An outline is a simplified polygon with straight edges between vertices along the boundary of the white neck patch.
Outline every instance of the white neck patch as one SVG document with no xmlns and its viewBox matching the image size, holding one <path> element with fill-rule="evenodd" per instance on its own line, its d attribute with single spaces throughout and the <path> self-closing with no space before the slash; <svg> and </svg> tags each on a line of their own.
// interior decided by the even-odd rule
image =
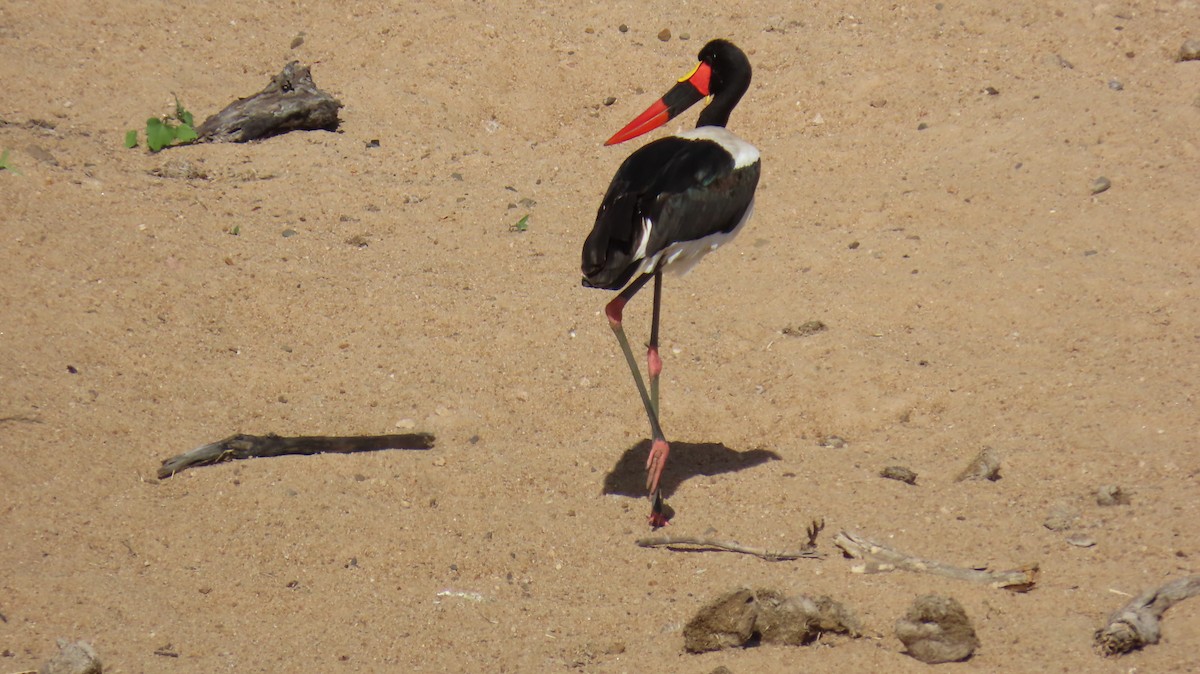
<svg viewBox="0 0 1200 674">
<path fill-rule="evenodd" d="M 716 143 L 730 153 L 734 160 L 735 168 L 743 168 L 751 165 L 758 161 L 760 157 L 759 151 L 752 145 L 741 139 L 723 127 L 711 126 L 705 126 L 677 133 L 677 137 L 687 139 L 708 140 Z"/>
</svg>

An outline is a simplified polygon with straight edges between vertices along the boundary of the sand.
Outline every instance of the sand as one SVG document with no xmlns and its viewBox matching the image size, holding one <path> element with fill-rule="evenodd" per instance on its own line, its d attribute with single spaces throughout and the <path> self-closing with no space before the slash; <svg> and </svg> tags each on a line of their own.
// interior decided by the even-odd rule
<svg viewBox="0 0 1200 674">
<path fill-rule="evenodd" d="M 892 626 L 917 596 L 938 592 L 962 603 L 982 646 L 957 671 L 1196 672 L 1200 600 L 1170 610 L 1160 644 L 1115 661 L 1095 654 L 1091 635 L 1131 594 L 1199 570 L 1200 248 L 1200 62 L 1176 62 L 1178 47 L 1200 30 L 1197 2 L 868 4 L 367 2 L 235 4 L 8 0 L 0 6 L 0 145 L 13 169 L 0 174 L 0 673 L 36 669 L 64 638 L 90 641 L 110 672 L 541 671 L 927 671 L 903 653 Z M 705 40 L 729 37 L 750 54 L 756 79 L 729 127 L 762 151 L 763 171 L 754 218 L 739 239 L 664 286 L 663 426 L 674 447 L 663 479 L 676 535 L 709 535 L 773 549 L 802 545 L 809 522 L 823 518 L 822 558 L 773 563 L 742 554 L 637 548 L 649 508 L 642 486 L 648 424 L 601 310 L 610 293 L 580 287 L 579 252 L 610 176 L 639 141 L 606 149 L 600 144 L 688 71 Z M 345 103 L 339 132 L 296 132 L 253 144 L 124 149 L 123 135 L 182 102 L 199 120 L 260 89 L 291 59 L 311 66 L 315 82 Z M 685 655 L 681 628 L 705 602 L 742 585 L 836 599 L 861 619 L 865 636 Z M 245 460 L 155 478 L 161 460 L 234 433 L 353 435 L 434 432 L 435 449 Z M 1038 586 L 1025 594 L 916 573 L 855 574 L 830 542 L 843 529 L 946 563 L 1004 569 L 1039 563 Z M 957 482 L 954 478 L 986 446 L 1002 457 L 1001 480 Z M 633 342 L 647 339 L 648 294 L 625 311 Z M 1117 484 L 1131 503 L 1100 507 L 1095 490 Z M 918 474 L 914 486 L 878 476 L 895 464 Z M 694 125 L 694 110 L 654 136 Z"/>
</svg>

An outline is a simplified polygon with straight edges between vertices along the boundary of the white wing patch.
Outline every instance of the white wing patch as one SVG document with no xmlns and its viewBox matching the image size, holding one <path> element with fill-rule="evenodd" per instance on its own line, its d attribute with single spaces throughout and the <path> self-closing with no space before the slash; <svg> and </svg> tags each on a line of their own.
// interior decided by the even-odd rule
<svg viewBox="0 0 1200 674">
<path fill-rule="evenodd" d="M 661 269 L 680 276 L 689 272 L 703 257 L 736 237 L 752 215 L 755 201 L 751 200 L 744 214 L 734 229 L 729 232 L 719 232 L 695 240 L 673 243 L 649 258 L 643 258 L 631 278 L 635 278 L 655 268 L 662 261 Z M 650 222 L 645 220 L 646 229 L 636 259 L 645 254 L 646 244 L 649 238 Z"/>
</svg>

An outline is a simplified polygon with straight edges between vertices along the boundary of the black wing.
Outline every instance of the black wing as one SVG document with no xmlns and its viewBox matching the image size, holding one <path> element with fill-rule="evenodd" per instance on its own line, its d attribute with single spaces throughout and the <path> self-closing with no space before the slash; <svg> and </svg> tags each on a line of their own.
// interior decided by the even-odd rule
<svg viewBox="0 0 1200 674">
<path fill-rule="evenodd" d="M 642 257 L 635 258 L 643 231 L 643 220 L 648 218 L 654 225 L 644 254 L 648 258 L 675 242 L 695 240 L 715 233 L 731 231 L 737 225 L 753 197 L 759 174 L 759 163 L 735 171 L 733 157 L 719 144 L 710 140 L 669 137 L 651 142 L 630 155 L 618 170 L 599 208 L 595 225 L 583 246 L 582 263 L 584 285 L 617 290 L 629 281 Z"/>
</svg>

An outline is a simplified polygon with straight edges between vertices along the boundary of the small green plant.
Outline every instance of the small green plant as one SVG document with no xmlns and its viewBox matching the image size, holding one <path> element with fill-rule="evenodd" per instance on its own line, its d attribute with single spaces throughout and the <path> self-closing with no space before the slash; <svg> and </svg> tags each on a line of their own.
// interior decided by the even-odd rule
<svg viewBox="0 0 1200 674">
<path fill-rule="evenodd" d="M 529 215 L 526 215 L 514 224 L 510 226 L 510 231 L 519 232 L 523 232 L 527 231 L 528 227 Z"/>
<path fill-rule="evenodd" d="M 10 150 L 4 150 L 0 155 L 0 171 L 7 170 L 17 175 L 21 175 L 21 172 L 14 167 L 9 161 Z"/>
<path fill-rule="evenodd" d="M 163 118 L 155 117 L 149 118 L 146 123 L 146 138 L 147 146 L 151 152 L 159 152 L 162 148 L 175 144 L 186 144 L 192 142 L 198 138 L 194 125 L 193 115 L 183 107 L 180 101 L 176 97 L 176 108 L 174 114 Z M 123 143 L 126 148 L 136 147 L 138 142 L 136 130 L 128 130 Z"/>
</svg>

